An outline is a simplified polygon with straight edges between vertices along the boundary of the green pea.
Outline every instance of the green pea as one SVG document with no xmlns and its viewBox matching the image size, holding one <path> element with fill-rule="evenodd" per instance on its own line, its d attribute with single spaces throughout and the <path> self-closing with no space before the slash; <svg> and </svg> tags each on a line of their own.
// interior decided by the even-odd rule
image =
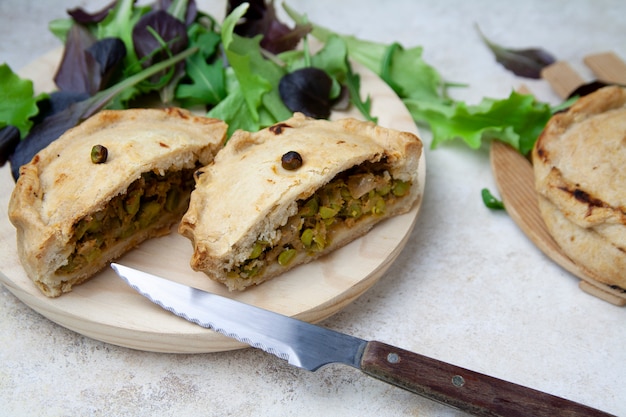
<svg viewBox="0 0 626 417">
<path fill-rule="evenodd" d="M 100 255 L 101 253 L 100 249 L 98 247 L 94 247 L 82 255 L 87 262 L 90 263 L 94 262 Z"/>
<path fill-rule="evenodd" d="M 386 196 L 391 190 L 391 184 L 387 182 L 385 184 L 380 186 L 376 188 L 377 193 L 382 196 Z"/>
<path fill-rule="evenodd" d="M 262 243 L 264 242 L 257 241 L 254 245 L 251 253 L 248 259 L 255 259 L 259 257 L 265 248 L 266 244 Z"/>
<path fill-rule="evenodd" d="M 395 196 L 400 197 L 401 197 L 407 194 L 410 188 L 410 183 L 408 182 L 403 181 L 399 180 L 395 180 L 392 187 L 392 192 Z"/>
<path fill-rule="evenodd" d="M 332 218 L 336 216 L 338 212 L 339 211 L 330 207 L 323 206 L 319 208 L 320 217 L 323 219 L 328 219 Z"/>
<path fill-rule="evenodd" d="M 134 216 L 139 210 L 141 205 L 141 196 L 142 192 L 138 189 L 135 189 L 128 194 L 124 202 L 124 209 L 130 216 Z"/>
<path fill-rule="evenodd" d="M 279 254 L 278 258 L 278 262 L 281 266 L 285 266 L 289 264 L 295 257 L 297 253 L 296 249 L 290 248 L 289 248 L 284 250 Z"/>
<path fill-rule="evenodd" d="M 302 232 L 300 239 L 304 246 L 308 248 L 309 247 L 310 247 L 313 241 L 313 239 L 314 233 L 312 229 L 308 228 Z"/>
<path fill-rule="evenodd" d="M 385 202 L 383 198 L 377 195 L 374 199 L 374 203 L 372 209 L 372 214 L 384 214 L 386 206 Z"/>
<path fill-rule="evenodd" d="M 352 201 L 348 206 L 346 210 L 347 212 L 347 216 L 354 218 L 359 218 L 362 214 L 362 210 L 360 202 L 356 201 Z"/>
<path fill-rule="evenodd" d="M 153 222 L 158 216 L 161 210 L 161 206 L 158 202 L 154 201 L 150 201 L 142 205 L 141 209 L 138 216 L 138 224 L 141 229 L 145 228 Z"/>
<path fill-rule="evenodd" d="M 247 278 L 250 278 L 258 274 L 260 270 L 260 267 L 258 266 L 253 266 L 255 267 L 242 268 L 241 275 Z"/>
</svg>

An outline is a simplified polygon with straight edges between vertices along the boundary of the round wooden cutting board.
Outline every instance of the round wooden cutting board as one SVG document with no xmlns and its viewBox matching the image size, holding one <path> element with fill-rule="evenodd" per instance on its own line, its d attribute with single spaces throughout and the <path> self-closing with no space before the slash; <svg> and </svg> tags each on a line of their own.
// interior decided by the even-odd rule
<svg viewBox="0 0 626 417">
<path fill-rule="evenodd" d="M 331 254 L 309 264 L 298 267 L 277 278 L 240 293 L 230 292 L 223 286 L 210 280 L 202 273 L 194 272 L 189 265 L 192 252 L 191 243 L 173 230 L 170 235 L 145 242 L 118 260 L 118 262 L 180 282 L 277 312 L 311 322 L 320 321 L 336 313 L 360 296 L 378 281 L 402 250 L 415 224 L 421 204 L 421 199 L 409 213 L 389 219 L 379 224 L 368 234 Z M 25 274 L 17 255 L 15 230 L 8 218 L 7 207 L 14 184 L 9 167 L 5 166 L 0 171 L 0 240 L 2 247 L 0 254 L 0 281 L 20 300 L 44 316 L 60 325 L 94 339 L 121 346 L 148 351 L 182 353 L 215 352 L 242 348 L 246 345 L 190 323 L 156 306 L 130 288 L 108 268 L 67 294 L 53 299 L 45 297 Z M 373 73 L 355 64 L 354 69 L 360 73 L 362 94 L 372 97 L 372 111 L 381 126 L 417 133 L 417 129 L 411 116 L 401 101 L 388 86 Z M 54 87 L 50 79 L 55 70 L 61 51 L 54 51 L 21 71 L 20 76 L 34 80 L 37 91 L 51 91 Z M 426 171 L 423 153 L 419 168 L 419 183 L 423 194 Z M 332 118 L 361 117 L 356 110 L 349 112 L 334 113 Z"/>
</svg>

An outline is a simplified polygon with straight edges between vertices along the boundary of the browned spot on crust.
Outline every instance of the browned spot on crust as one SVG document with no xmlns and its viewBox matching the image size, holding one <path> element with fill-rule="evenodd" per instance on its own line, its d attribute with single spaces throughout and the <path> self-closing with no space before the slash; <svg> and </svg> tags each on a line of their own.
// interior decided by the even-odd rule
<svg viewBox="0 0 626 417">
<path fill-rule="evenodd" d="M 122 116 L 123 115 L 119 113 L 121 112 L 109 111 L 104 111 L 106 112 L 101 112 L 100 111 L 99 116 L 101 119 L 105 124 L 109 124 L 117 122 Z"/>
<path fill-rule="evenodd" d="M 606 203 L 601 200 L 592 197 L 586 192 L 579 189 L 575 189 L 572 194 L 574 197 L 576 199 L 591 206 L 598 207 L 607 207 Z"/>
<path fill-rule="evenodd" d="M 572 195 L 576 200 L 587 205 L 588 207 L 587 211 L 586 216 L 590 216 L 592 213 L 594 208 L 611 208 L 605 202 L 599 199 L 593 197 L 585 191 L 578 188 L 572 190 L 564 186 L 559 188 L 560 190 Z"/>
<path fill-rule="evenodd" d="M 542 147 L 538 147 L 537 150 L 537 154 L 541 159 L 545 159 L 546 152 L 545 151 Z"/>
<path fill-rule="evenodd" d="M 166 148 L 170 148 L 169 145 L 166 144 L 162 142 L 159 142 L 159 146 Z"/>
<path fill-rule="evenodd" d="M 63 173 L 60 173 L 55 179 L 54 183 L 55 185 L 59 185 L 64 182 L 67 178 L 68 177 L 67 174 Z"/>
<path fill-rule="evenodd" d="M 179 117 L 183 119 L 187 119 L 191 117 L 188 116 L 190 116 L 188 112 L 183 111 L 179 108 L 165 108 L 164 110 L 167 114 Z"/>
<path fill-rule="evenodd" d="M 269 127 L 269 130 L 276 135 L 278 135 L 282 133 L 285 128 L 290 128 L 291 126 L 285 123 L 279 123 Z"/>
</svg>

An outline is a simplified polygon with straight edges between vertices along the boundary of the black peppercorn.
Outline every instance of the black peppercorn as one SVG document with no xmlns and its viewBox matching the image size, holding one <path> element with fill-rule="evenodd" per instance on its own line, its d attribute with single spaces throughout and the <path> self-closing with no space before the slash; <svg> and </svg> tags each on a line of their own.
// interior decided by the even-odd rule
<svg viewBox="0 0 626 417">
<path fill-rule="evenodd" d="M 295 170 L 301 167 L 303 162 L 301 155 L 295 151 L 289 151 L 282 156 L 281 161 L 282 167 L 287 170 Z"/>
</svg>

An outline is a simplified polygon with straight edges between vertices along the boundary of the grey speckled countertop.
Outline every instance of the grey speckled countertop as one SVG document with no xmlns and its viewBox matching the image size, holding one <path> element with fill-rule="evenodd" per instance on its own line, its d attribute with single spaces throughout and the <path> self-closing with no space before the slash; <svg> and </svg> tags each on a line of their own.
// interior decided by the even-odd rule
<svg viewBox="0 0 626 417">
<path fill-rule="evenodd" d="M 405 249 L 380 282 L 359 299 L 321 325 L 368 339 L 377 339 L 436 358 L 626 416 L 626 386 L 621 382 L 626 372 L 626 311 L 580 291 L 577 279 L 541 254 L 505 213 L 488 211 L 480 201 L 481 188 L 495 189 L 487 152 L 470 150 L 456 142 L 427 152 L 427 183 L 424 203 L 416 226 Z M 462 416 L 462 413 L 369 378 L 350 368 L 330 365 L 313 374 L 293 367 L 272 356 L 252 349 L 195 355 L 145 353 L 96 341 L 68 330 L 37 314 L 0 285 L 0 414 L 8 416 L 257 416 Z M 513 76 L 494 61 L 474 30 L 476 22 L 491 39 L 511 47 L 541 46 L 570 63 L 587 79 L 593 78 L 581 61 L 586 54 L 611 50 L 626 59 L 626 3 L 619 0 L 537 0 L 520 2 L 443 0 L 439 1 L 289 0 L 289 4 L 315 21 L 336 31 L 386 43 L 397 41 L 406 46 L 423 45 L 425 58 L 449 80 L 470 85 L 454 91 L 455 96 L 474 104 L 484 97 L 504 97 L 524 82 L 540 99 L 556 104 L 557 98 L 542 81 L 527 81 Z M 0 61 L 18 69 L 60 44 L 47 30 L 47 21 L 64 16 L 66 9 L 79 5 L 95 11 L 109 0 L 0 0 Z M 200 9 L 222 16 L 224 7 L 222 2 L 198 1 Z M 428 145 L 432 136 L 424 128 L 422 137 Z"/>
</svg>

